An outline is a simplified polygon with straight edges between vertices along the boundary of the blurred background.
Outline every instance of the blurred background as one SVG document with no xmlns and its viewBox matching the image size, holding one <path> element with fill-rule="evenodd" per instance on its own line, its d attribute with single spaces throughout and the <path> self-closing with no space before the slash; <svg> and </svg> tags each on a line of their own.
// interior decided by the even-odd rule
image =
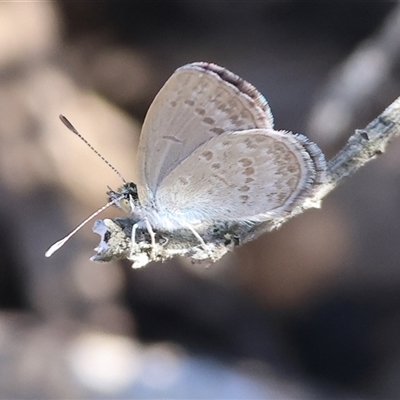
<svg viewBox="0 0 400 400">
<path fill-rule="evenodd" d="M 194 60 L 219 63 L 255 85 L 267 98 L 274 114 L 276 128 L 305 133 L 323 149 L 328 159 L 337 152 L 356 128 L 363 128 L 400 95 L 400 8 L 398 2 L 288 2 L 219 1 L 109 2 L 0 2 L 0 223 L 0 398 L 197 398 L 276 399 L 399 398 L 400 389 L 400 140 L 393 142 L 387 152 L 364 168 L 326 198 L 321 210 L 311 210 L 285 224 L 282 228 L 240 248 L 208 268 L 178 258 L 134 271 L 127 262 L 96 264 L 88 260 L 100 238 L 91 232 L 91 222 L 49 260 L 44 258 L 45 250 L 106 202 L 107 185 L 115 189 L 122 184 L 117 176 L 58 120 L 58 114 L 65 114 L 74 125 L 128 180 L 135 180 L 136 147 L 146 111 L 158 90 L 177 67 Z M 100 218 L 122 216 L 121 210 L 107 210 Z"/>
</svg>

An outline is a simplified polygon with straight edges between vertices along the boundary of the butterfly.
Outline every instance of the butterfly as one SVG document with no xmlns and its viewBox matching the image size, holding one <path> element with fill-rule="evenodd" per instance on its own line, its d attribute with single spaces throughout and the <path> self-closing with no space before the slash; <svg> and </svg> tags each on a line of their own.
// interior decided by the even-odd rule
<svg viewBox="0 0 400 400">
<path fill-rule="evenodd" d="M 278 220 L 301 204 L 325 180 L 326 162 L 322 151 L 304 135 L 282 130 L 275 130 L 272 113 L 264 96 L 252 85 L 228 70 L 215 64 L 200 62 L 194 62 L 178 68 L 163 86 L 151 104 L 144 121 L 139 144 L 136 164 L 138 179 L 136 183 L 127 182 L 117 191 L 109 191 L 110 203 L 118 205 L 137 219 L 132 230 L 132 243 L 135 243 L 136 229 L 147 229 L 151 237 L 152 246 L 156 243 L 154 230 L 170 232 L 182 229 L 189 229 L 202 247 L 207 248 L 207 244 L 198 232 L 219 222 L 234 222 L 250 224 Z M 50 255 L 65 243 L 68 237 L 50 247 L 46 255 Z"/>
</svg>

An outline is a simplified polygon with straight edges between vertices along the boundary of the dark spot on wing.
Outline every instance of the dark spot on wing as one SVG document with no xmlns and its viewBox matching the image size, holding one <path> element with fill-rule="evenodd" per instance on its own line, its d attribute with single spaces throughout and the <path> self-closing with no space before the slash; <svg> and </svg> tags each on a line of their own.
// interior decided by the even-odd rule
<svg viewBox="0 0 400 400">
<path fill-rule="evenodd" d="M 178 139 L 174 136 L 162 136 L 162 138 L 176 143 L 183 143 L 183 141 Z"/>
</svg>

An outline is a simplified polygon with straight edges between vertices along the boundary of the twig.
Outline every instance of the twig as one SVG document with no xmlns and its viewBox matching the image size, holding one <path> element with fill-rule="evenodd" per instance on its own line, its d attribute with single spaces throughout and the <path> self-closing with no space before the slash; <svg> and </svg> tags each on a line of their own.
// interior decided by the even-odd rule
<svg viewBox="0 0 400 400">
<path fill-rule="evenodd" d="M 342 139 L 345 140 L 348 132 L 367 110 L 378 101 L 383 100 L 385 93 L 390 97 L 392 89 L 393 71 L 398 68 L 400 57 L 400 43 L 398 39 L 400 35 L 400 4 L 397 4 L 387 17 L 380 28 L 372 35 L 358 45 L 345 61 L 333 70 L 331 77 L 312 110 L 307 129 L 308 134 L 323 147 L 328 148 Z"/>
<path fill-rule="evenodd" d="M 253 225 L 221 222 L 216 224 L 200 233 L 210 248 L 206 250 L 202 248 L 198 241 L 189 230 L 179 230 L 171 232 L 156 232 L 156 246 L 152 248 L 151 239 L 146 229 L 138 229 L 136 233 L 136 244 L 132 246 L 131 235 L 132 227 L 137 221 L 132 217 L 98 220 L 96 222 L 93 231 L 101 236 L 100 245 L 95 249 L 97 253 L 92 257 L 92 261 L 110 261 L 111 259 L 126 258 L 133 262 L 133 268 L 141 267 L 152 261 L 163 261 L 178 255 L 189 257 L 196 261 L 205 260 L 216 261 L 236 246 L 255 239 L 262 234 L 278 227 L 293 217 L 312 207 L 319 207 L 323 198 L 338 185 L 368 162 L 384 152 L 387 146 L 392 139 L 400 135 L 400 96 L 380 115 L 363 130 L 358 130 L 351 136 L 342 150 L 327 163 L 327 181 L 320 185 L 316 191 L 291 212 L 278 220 Z"/>
</svg>

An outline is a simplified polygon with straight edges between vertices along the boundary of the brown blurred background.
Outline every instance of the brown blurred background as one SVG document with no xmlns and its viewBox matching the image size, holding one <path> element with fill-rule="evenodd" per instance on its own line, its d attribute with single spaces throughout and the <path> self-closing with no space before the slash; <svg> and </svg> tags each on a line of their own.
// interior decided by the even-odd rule
<svg viewBox="0 0 400 400">
<path fill-rule="evenodd" d="M 218 1 L 110 2 L 0 2 L 0 253 L 0 398 L 263 398 L 268 399 L 399 398 L 400 388 L 400 140 L 392 143 L 388 151 L 327 197 L 321 209 L 308 211 L 279 229 L 235 251 L 210 268 L 179 259 L 133 271 L 128 263 L 96 264 L 88 261 L 99 239 L 87 226 L 50 259 L 44 259 L 44 251 L 105 202 L 107 185 L 116 188 L 121 184 L 117 176 L 61 124 L 57 115 L 65 114 L 84 136 L 129 180 L 135 178 L 135 153 L 145 113 L 155 94 L 176 68 L 191 61 L 208 61 L 223 65 L 255 85 L 267 98 L 274 113 L 276 128 L 305 133 L 323 149 L 328 158 L 337 152 L 355 128 L 363 128 L 400 94 L 400 8 L 397 2 L 282 2 Z M 122 215 L 120 210 L 108 210 L 102 218 Z"/>
</svg>

